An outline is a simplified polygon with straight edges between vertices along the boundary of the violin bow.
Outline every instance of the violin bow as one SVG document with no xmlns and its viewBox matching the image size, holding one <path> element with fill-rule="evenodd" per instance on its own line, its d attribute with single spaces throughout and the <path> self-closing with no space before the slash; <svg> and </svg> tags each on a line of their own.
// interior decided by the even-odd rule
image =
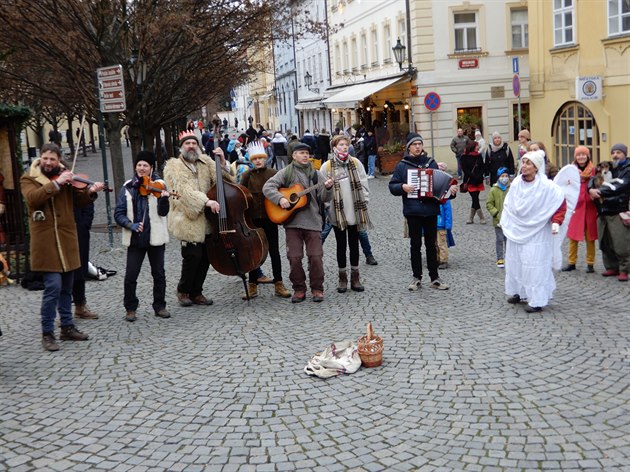
<svg viewBox="0 0 630 472">
<path fill-rule="evenodd" d="M 82 118 L 78 139 L 77 145 L 76 145 L 73 159 L 72 164 L 71 172 L 74 173 L 75 165 L 76 165 L 76 161 L 81 140 L 83 134 L 83 130 L 85 121 L 85 113 Z"/>
</svg>

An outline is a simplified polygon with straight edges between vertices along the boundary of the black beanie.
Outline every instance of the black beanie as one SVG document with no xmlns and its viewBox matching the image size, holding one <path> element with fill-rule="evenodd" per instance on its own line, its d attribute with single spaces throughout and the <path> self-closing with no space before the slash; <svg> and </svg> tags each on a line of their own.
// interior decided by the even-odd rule
<svg viewBox="0 0 630 472">
<path fill-rule="evenodd" d="M 156 158 L 155 154 L 153 152 L 145 150 L 143 150 L 138 153 L 134 162 L 134 167 L 140 161 L 144 161 L 148 163 L 152 168 L 155 168 Z"/>
</svg>

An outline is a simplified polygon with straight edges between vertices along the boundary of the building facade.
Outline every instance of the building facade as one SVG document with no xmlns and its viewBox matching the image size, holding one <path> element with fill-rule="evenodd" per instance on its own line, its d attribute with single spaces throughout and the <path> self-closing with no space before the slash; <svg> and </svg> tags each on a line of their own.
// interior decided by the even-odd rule
<svg viewBox="0 0 630 472">
<path fill-rule="evenodd" d="M 530 54 L 531 58 L 531 80 L 532 136 L 546 144 L 549 156 L 561 166 L 573 161 L 573 149 L 580 144 L 590 148 L 594 161 L 609 160 L 611 146 L 618 142 L 628 143 L 630 136 L 630 3 L 626 0 L 605 0 L 593 2 L 572 0 L 555 0 L 551 2 L 529 2 L 529 17 L 532 27 Z"/>
</svg>

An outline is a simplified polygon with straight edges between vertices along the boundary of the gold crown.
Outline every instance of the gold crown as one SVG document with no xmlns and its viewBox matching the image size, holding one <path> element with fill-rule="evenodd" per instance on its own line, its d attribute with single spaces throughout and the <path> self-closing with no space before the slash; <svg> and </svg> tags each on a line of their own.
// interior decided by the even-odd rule
<svg viewBox="0 0 630 472">
<path fill-rule="evenodd" d="M 251 159 L 255 157 L 267 157 L 267 155 L 265 151 L 264 146 L 261 141 L 255 141 L 250 143 L 247 147 L 247 151 L 248 153 L 249 159 Z"/>
<path fill-rule="evenodd" d="M 178 139 L 179 141 L 180 147 L 186 140 L 191 139 L 195 139 L 199 145 L 199 141 L 196 135 L 191 131 L 182 131 L 179 135 Z"/>
</svg>

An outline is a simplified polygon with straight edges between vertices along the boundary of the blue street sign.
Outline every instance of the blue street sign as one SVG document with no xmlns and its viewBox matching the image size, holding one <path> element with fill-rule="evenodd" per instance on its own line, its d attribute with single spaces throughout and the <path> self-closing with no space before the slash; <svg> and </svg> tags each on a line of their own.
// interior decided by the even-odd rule
<svg viewBox="0 0 630 472">
<path fill-rule="evenodd" d="M 434 111 L 438 109 L 439 108 L 441 103 L 441 99 L 439 95 L 434 92 L 430 92 L 425 95 L 424 102 L 425 107 L 430 111 Z"/>
<path fill-rule="evenodd" d="M 518 74 L 514 74 L 512 83 L 513 87 L 513 92 L 515 97 L 519 97 L 521 88 L 520 85 L 520 78 Z"/>
<path fill-rule="evenodd" d="M 512 60 L 513 72 L 514 74 L 518 74 L 519 72 L 519 64 L 518 57 L 513 57 Z"/>
</svg>

